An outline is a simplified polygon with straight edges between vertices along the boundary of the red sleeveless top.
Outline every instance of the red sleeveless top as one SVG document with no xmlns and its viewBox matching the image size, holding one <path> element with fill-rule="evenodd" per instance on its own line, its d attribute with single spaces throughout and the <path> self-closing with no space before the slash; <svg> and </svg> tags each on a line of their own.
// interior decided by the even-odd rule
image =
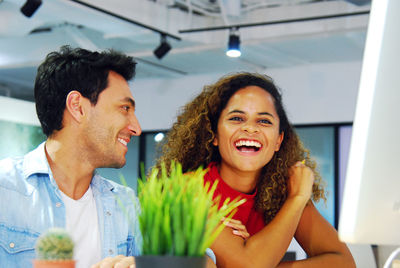
<svg viewBox="0 0 400 268">
<path fill-rule="evenodd" d="M 239 220 L 245 225 L 247 230 L 251 236 L 258 232 L 265 226 L 263 213 L 256 211 L 254 206 L 255 202 L 256 191 L 252 194 L 245 194 L 237 191 L 232 188 L 223 181 L 220 176 L 217 167 L 217 163 L 213 162 L 208 165 L 209 171 L 205 174 L 204 179 L 205 182 L 209 181 L 212 185 L 217 179 L 219 181 L 215 192 L 214 193 L 214 198 L 219 195 L 221 196 L 221 200 L 220 205 L 221 206 L 224 200 L 229 197 L 231 200 L 239 196 L 246 199 L 247 201 L 243 204 L 239 206 L 237 211 L 233 217 L 233 219 Z"/>
</svg>

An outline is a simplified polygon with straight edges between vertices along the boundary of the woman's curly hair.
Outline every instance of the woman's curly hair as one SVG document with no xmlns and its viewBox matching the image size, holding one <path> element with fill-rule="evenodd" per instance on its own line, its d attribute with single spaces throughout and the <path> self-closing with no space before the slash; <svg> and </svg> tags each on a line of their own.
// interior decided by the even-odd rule
<svg viewBox="0 0 400 268">
<path fill-rule="evenodd" d="M 314 171 L 315 177 L 312 198 L 316 201 L 326 199 L 320 175 L 316 170 L 316 164 L 309 156 L 309 152 L 304 148 L 288 119 L 283 107 L 281 95 L 271 78 L 265 75 L 250 73 L 238 73 L 225 76 L 214 84 L 205 86 L 202 92 L 192 101 L 185 106 L 167 136 L 161 148 L 161 154 L 156 163 L 156 168 L 161 168 L 161 162 L 169 167 L 172 161 L 180 162 L 184 172 L 196 169 L 201 166 L 206 167 L 212 161 L 221 162 L 221 157 L 217 147 L 212 144 L 215 137 L 219 117 L 232 95 L 239 90 L 248 86 L 257 86 L 265 90 L 272 95 L 280 123 L 279 131 L 285 134 L 279 151 L 275 153 L 270 162 L 263 168 L 257 185 L 256 208 L 264 213 L 266 223 L 270 222 L 275 216 L 282 206 L 287 197 L 287 183 L 289 168 L 299 161 L 306 160 L 306 164 Z"/>
</svg>

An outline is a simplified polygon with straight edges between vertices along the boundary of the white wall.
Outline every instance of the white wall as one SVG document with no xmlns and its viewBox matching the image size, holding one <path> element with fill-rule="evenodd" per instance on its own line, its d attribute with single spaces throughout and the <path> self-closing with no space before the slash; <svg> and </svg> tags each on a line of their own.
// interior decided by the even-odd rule
<svg viewBox="0 0 400 268">
<path fill-rule="evenodd" d="M 9 121 L 26 124 L 39 126 L 40 124 L 36 114 L 36 111 L 34 103 L 27 101 L 16 99 L 0 96 L 0 120 L 4 120 Z"/>
<path fill-rule="evenodd" d="M 347 62 L 345 63 L 336 63 L 307 65 L 282 69 L 269 69 L 264 72 L 271 76 L 282 90 L 284 102 L 289 117 L 293 124 L 312 123 L 353 122 L 361 66 L 361 62 Z M 170 79 L 143 79 L 135 81 L 130 85 L 137 103 L 137 115 L 142 126 L 143 130 L 157 130 L 170 128 L 176 118 L 177 112 L 181 107 L 199 93 L 204 85 L 214 82 L 224 74 L 217 74 L 213 75 L 202 75 Z"/>
<path fill-rule="evenodd" d="M 282 89 L 284 103 L 290 120 L 293 124 L 312 123 L 353 122 L 361 66 L 361 62 L 347 62 L 345 63 L 337 63 L 306 65 L 291 68 L 279 69 L 270 69 L 263 71 L 272 77 L 276 84 Z M 169 129 L 176 118 L 179 109 L 198 94 L 204 85 L 213 83 L 224 74 L 217 74 L 213 75 L 206 75 L 188 76 L 172 79 L 142 79 L 134 80 L 130 85 L 137 104 L 137 115 L 144 131 L 154 130 Z M 0 118 L 30 124 L 39 125 L 36 115 L 34 104 L 26 101 L 12 99 L 0 96 Z"/>
</svg>

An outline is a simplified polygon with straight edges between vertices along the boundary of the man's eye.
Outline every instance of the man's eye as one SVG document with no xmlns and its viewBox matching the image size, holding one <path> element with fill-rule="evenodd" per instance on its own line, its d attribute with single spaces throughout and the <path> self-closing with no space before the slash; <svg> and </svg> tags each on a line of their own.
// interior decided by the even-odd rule
<svg viewBox="0 0 400 268">
<path fill-rule="evenodd" d="M 130 106 L 124 106 L 122 107 L 125 111 L 129 111 L 130 110 Z"/>
</svg>

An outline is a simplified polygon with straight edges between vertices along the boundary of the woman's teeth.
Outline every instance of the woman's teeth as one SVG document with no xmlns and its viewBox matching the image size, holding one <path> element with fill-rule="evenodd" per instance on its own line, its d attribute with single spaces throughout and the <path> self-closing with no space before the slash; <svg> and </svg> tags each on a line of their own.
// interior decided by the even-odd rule
<svg viewBox="0 0 400 268">
<path fill-rule="evenodd" d="M 244 146 L 249 147 L 254 147 L 261 148 L 261 144 L 260 143 L 256 141 L 245 140 L 241 140 L 237 142 L 236 141 L 235 146 L 238 147 Z"/>
<path fill-rule="evenodd" d="M 259 151 L 262 145 L 258 141 L 250 140 L 240 140 L 236 142 L 235 145 L 238 150 L 242 152 L 254 152 Z"/>
</svg>

